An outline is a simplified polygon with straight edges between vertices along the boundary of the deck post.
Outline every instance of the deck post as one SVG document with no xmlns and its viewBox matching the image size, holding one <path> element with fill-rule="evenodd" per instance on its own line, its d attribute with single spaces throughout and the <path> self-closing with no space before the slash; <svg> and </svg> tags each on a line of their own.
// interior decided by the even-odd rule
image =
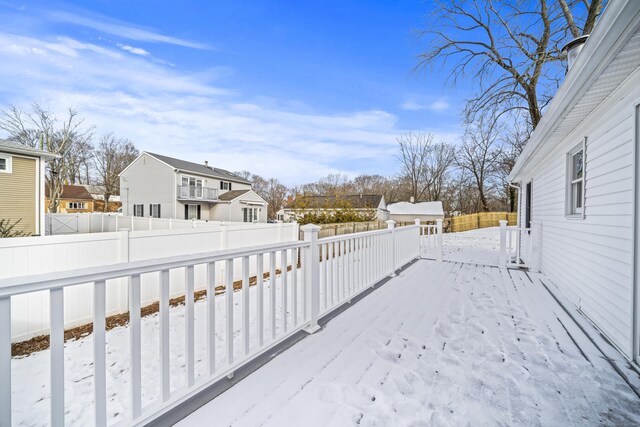
<svg viewBox="0 0 640 427">
<path fill-rule="evenodd" d="M 413 220 L 418 229 L 418 258 L 422 258 L 422 246 L 421 219 L 417 218 Z"/>
<path fill-rule="evenodd" d="M 442 238 L 443 226 L 443 219 L 436 219 L 436 257 L 437 261 L 442 262 L 443 258 L 443 242 Z"/>
<path fill-rule="evenodd" d="M 499 266 L 506 267 L 507 259 L 506 247 L 507 233 L 507 226 L 508 220 L 500 220 L 500 255 Z"/>
<path fill-rule="evenodd" d="M 308 224 L 301 227 L 304 235 L 304 241 L 309 243 L 309 246 L 304 248 L 304 261 L 303 265 L 305 281 L 304 286 L 307 287 L 306 299 L 305 303 L 310 317 L 309 325 L 305 329 L 310 335 L 321 329 L 318 323 L 319 305 L 320 297 L 319 292 L 320 288 L 319 284 L 320 268 L 318 244 L 318 233 L 322 227 L 312 224 Z"/>
<path fill-rule="evenodd" d="M 395 277 L 396 265 L 396 242 L 395 231 L 396 221 L 392 220 L 387 220 L 386 222 L 389 230 L 391 230 L 391 254 L 392 268 L 389 277 Z"/>
</svg>

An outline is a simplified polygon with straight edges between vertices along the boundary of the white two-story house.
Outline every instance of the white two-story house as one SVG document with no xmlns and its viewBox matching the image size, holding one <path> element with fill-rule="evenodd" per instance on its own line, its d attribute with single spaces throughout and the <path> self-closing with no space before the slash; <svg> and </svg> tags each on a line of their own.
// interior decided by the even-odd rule
<svg viewBox="0 0 640 427">
<path fill-rule="evenodd" d="M 267 202 L 252 190 L 250 182 L 226 170 L 209 166 L 207 162 L 199 164 L 143 151 L 120 175 L 120 190 L 123 213 L 127 215 L 162 218 L 209 220 L 239 222 L 267 222 Z"/>
</svg>

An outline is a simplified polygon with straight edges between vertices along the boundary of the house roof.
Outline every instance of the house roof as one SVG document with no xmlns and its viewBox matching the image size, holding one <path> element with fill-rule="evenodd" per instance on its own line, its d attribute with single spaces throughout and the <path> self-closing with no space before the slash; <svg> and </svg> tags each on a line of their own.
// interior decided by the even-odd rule
<svg viewBox="0 0 640 427">
<path fill-rule="evenodd" d="M 105 187 L 100 185 L 96 185 L 86 184 L 88 185 L 84 185 L 84 186 L 89 193 L 93 195 L 103 195 L 105 191 Z"/>
<path fill-rule="evenodd" d="M 84 185 L 63 185 L 63 189 L 60 198 L 63 199 L 71 199 L 92 200 L 93 196 L 88 192 Z M 50 197 L 49 185 L 45 185 L 45 196 Z"/>
<path fill-rule="evenodd" d="M 200 175 L 242 183 L 251 184 L 249 180 L 244 179 L 233 173 L 224 169 L 211 167 L 196 163 L 182 160 L 149 152 L 144 152 L 147 154 L 167 164 L 177 170 L 185 172 L 191 172 Z"/>
<path fill-rule="evenodd" d="M 29 155 L 31 156 L 42 157 L 48 160 L 56 158 L 57 156 L 47 151 L 36 149 L 17 142 L 12 141 L 3 139 L 0 139 L 0 152 L 6 152 L 16 154 Z"/>
<path fill-rule="evenodd" d="M 236 190 L 228 191 L 220 195 L 218 198 L 221 201 L 231 201 L 247 193 L 252 190 L 244 189 L 246 190 Z"/>
<path fill-rule="evenodd" d="M 517 181 L 520 175 L 536 166 L 529 161 L 534 157 L 542 159 L 567 137 L 601 105 L 608 100 L 611 94 L 634 72 L 638 69 L 640 62 L 640 34 L 636 32 L 640 21 L 640 2 L 636 0 L 620 0 L 609 3 L 574 63 L 530 138 L 509 175 L 509 181 Z"/>
<path fill-rule="evenodd" d="M 391 215 L 435 215 L 444 216 L 443 206 L 441 201 L 433 201 L 429 202 L 420 202 L 418 203 L 402 202 L 393 203 L 386 206 Z"/>
<path fill-rule="evenodd" d="M 284 208 L 293 209 L 321 209 L 325 208 L 328 209 L 350 207 L 356 209 L 367 209 L 378 208 L 383 200 L 383 195 L 348 195 L 346 196 L 299 196 L 295 199 L 287 204 Z"/>
</svg>

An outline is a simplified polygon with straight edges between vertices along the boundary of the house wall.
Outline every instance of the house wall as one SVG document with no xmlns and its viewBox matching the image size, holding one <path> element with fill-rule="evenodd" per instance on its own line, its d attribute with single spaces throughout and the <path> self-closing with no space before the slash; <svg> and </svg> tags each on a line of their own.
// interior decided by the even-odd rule
<svg viewBox="0 0 640 427">
<path fill-rule="evenodd" d="M 19 156 L 12 154 L 12 173 L 0 173 L 0 218 L 3 219 L 7 218 L 11 221 L 21 220 L 15 229 L 34 235 L 37 231 L 37 221 L 39 221 L 40 216 L 37 211 L 37 197 L 41 196 L 37 192 L 38 185 L 37 180 L 39 164 L 39 159 Z"/>
<path fill-rule="evenodd" d="M 243 208 L 255 207 L 259 209 L 259 222 L 263 223 L 267 223 L 267 206 L 250 205 L 242 201 L 264 202 L 258 195 L 252 192 L 249 192 L 232 201 L 229 203 L 218 203 L 213 206 L 210 211 L 210 219 L 217 221 L 244 222 L 244 217 Z"/>
<path fill-rule="evenodd" d="M 144 204 L 144 215 L 148 216 L 149 204 L 161 204 L 161 218 L 184 218 L 184 208 L 176 213 L 176 175 L 172 168 L 149 155 L 143 154 L 130 165 L 122 174 L 120 178 L 120 191 L 124 215 L 133 215 L 133 204 Z"/>
<path fill-rule="evenodd" d="M 539 267 L 612 341 L 628 358 L 632 355 L 633 271 L 634 156 L 635 107 L 640 101 L 640 73 L 636 72 L 622 85 L 545 158 L 535 160 L 533 172 L 522 179 L 520 197 L 520 224 L 524 226 L 525 198 L 524 186 L 533 178 L 532 221 L 539 221 L 541 229 L 539 260 Z M 587 136 L 585 171 L 585 219 L 566 217 L 567 153 L 580 144 Z"/>
</svg>

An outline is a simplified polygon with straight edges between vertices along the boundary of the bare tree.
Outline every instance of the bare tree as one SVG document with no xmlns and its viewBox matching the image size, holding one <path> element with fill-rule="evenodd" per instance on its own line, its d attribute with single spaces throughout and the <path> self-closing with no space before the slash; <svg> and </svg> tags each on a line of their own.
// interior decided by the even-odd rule
<svg viewBox="0 0 640 427">
<path fill-rule="evenodd" d="M 90 143 L 93 127 L 84 127 L 84 119 L 80 118 L 77 111 L 69 109 L 65 120 L 61 122 L 50 112 L 42 108 L 37 104 L 33 104 L 31 112 L 25 112 L 14 106 L 2 112 L 0 119 L 0 128 L 9 134 L 9 138 L 25 145 L 47 151 L 59 156 L 49 162 L 46 172 L 46 180 L 49 190 L 50 201 L 49 208 L 50 212 L 57 212 L 64 182 L 70 176 L 71 162 L 68 157 L 74 150 L 75 146 Z"/>
<path fill-rule="evenodd" d="M 479 83 L 479 92 L 466 103 L 466 114 L 472 121 L 476 114 L 486 111 L 497 111 L 501 114 L 511 111 L 523 110 L 527 113 L 530 125 L 535 128 L 540 120 L 544 106 L 548 103 L 564 73 L 564 68 L 556 65 L 564 58 L 561 48 L 570 36 L 586 35 L 591 32 L 606 0 L 439 0 L 434 16 L 429 22 L 430 29 L 424 32 L 430 43 L 430 49 L 419 56 L 419 67 L 453 61 L 451 77 L 454 81 L 470 77 Z"/>
<path fill-rule="evenodd" d="M 440 200 L 442 192 L 447 180 L 449 170 L 455 161 L 455 149 L 452 145 L 444 143 L 437 143 L 432 146 L 430 152 L 426 167 L 426 173 L 428 184 L 429 200 Z"/>
<path fill-rule="evenodd" d="M 132 142 L 128 139 L 116 138 L 113 134 L 109 133 L 101 137 L 95 152 L 94 158 L 98 183 L 104 187 L 104 210 L 108 212 L 108 205 L 111 195 L 120 195 L 120 182 L 119 174 L 138 156 L 139 152 Z"/>
<path fill-rule="evenodd" d="M 409 194 L 416 202 L 423 198 L 428 190 L 429 184 L 426 178 L 426 171 L 433 141 L 433 135 L 426 133 L 410 133 L 399 136 L 397 140 L 400 149 L 400 153 L 397 157 L 401 164 L 401 168 L 400 175 L 407 184 L 409 188 Z"/>
<path fill-rule="evenodd" d="M 457 164 L 459 168 L 468 173 L 471 177 L 476 187 L 480 204 L 480 209 L 485 212 L 489 211 L 488 194 L 492 187 L 492 180 L 500 169 L 502 153 L 502 150 L 498 143 L 499 129 L 495 116 L 483 116 L 473 124 L 469 124 L 458 152 Z"/>
<path fill-rule="evenodd" d="M 281 183 L 275 178 L 270 178 L 261 195 L 268 203 L 268 218 L 271 220 L 277 220 L 277 212 L 281 209 L 285 202 L 288 191 L 287 187 Z"/>
</svg>

